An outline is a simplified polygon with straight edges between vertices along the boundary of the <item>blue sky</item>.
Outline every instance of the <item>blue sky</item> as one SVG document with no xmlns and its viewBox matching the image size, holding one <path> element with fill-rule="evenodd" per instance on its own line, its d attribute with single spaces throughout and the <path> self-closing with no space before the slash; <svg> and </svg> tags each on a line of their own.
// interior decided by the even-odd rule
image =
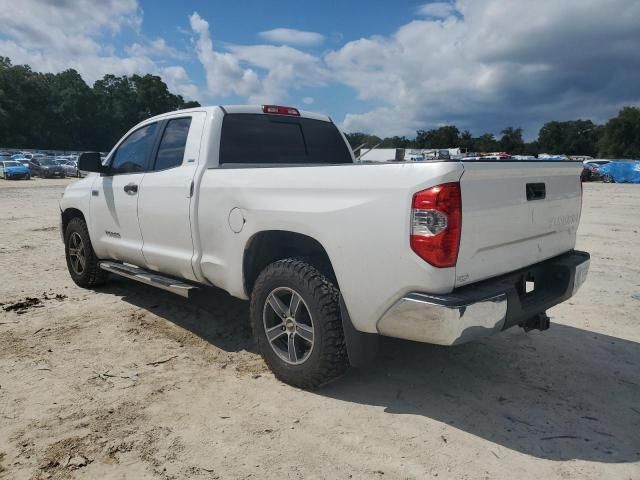
<svg viewBox="0 0 640 480">
<path fill-rule="evenodd" d="M 506 126 L 522 126 L 528 139 L 534 138 L 544 121 L 586 118 L 603 123 L 623 106 L 640 103 L 640 27 L 640 3 L 636 0 L 526 0 L 384 1 L 235 1 L 69 0 L 0 0 L 0 55 L 11 57 L 14 64 L 25 63 L 40 71 L 59 71 L 75 67 L 89 84 L 106 74 L 152 73 L 161 76 L 173 91 L 205 104 L 280 103 L 328 113 L 347 131 L 363 131 L 384 135 L 414 135 L 415 129 L 426 129 L 452 123 L 475 134 L 489 132 L 497 134 Z"/>
</svg>

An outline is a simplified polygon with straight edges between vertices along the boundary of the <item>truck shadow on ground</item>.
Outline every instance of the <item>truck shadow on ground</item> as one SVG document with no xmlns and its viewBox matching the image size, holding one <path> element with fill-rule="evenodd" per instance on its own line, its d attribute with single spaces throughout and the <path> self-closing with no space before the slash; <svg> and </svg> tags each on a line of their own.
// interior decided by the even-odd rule
<svg viewBox="0 0 640 480">
<path fill-rule="evenodd" d="M 511 450 L 549 460 L 581 460 L 609 463 L 640 461 L 640 344 L 618 338 L 551 322 L 551 330 L 526 334 L 517 327 L 492 338 L 455 347 L 441 347 L 381 337 L 378 359 L 366 368 L 352 369 L 341 379 L 317 391 L 318 395 L 361 404 L 384 407 L 387 414 L 418 415 L 428 417 Z M 126 302 L 151 312 L 191 332 L 213 345 L 226 351 L 254 350 L 248 321 L 249 303 L 236 299 L 217 289 L 205 289 L 191 301 L 133 282 L 113 279 L 102 291 L 121 297 Z M 499 455 L 499 449 L 488 448 L 487 455 Z"/>
<path fill-rule="evenodd" d="M 154 287 L 112 276 L 107 284 L 100 288 L 100 292 L 117 296 L 129 304 L 152 313 L 190 332 L 218 348 L 228 352 L 236 352 L 242 350 L 255 351 L 249 323 L 249 303 L 231 296 L 221 289 L 210 288 L 198 290 L 189 301 L 177 295 L 160 290 Z"/>
<path fill-rule="evenodd" d="M 346 401 L 385 407 L 386 413 L 426 416 L 518 452 L 551 460 L 581 460 L 609 463 L 640 461 L 640 344 L 572 327 L 552 323 L 550 331 L 525 334 L 521 329 L 515 328 L 489 339 L 456 347 L 441 347 L 391 339 L 382 339 L 378 360 L 369 368 L 354 370 L 320 392 L 324 395 Z"/>
</svg>

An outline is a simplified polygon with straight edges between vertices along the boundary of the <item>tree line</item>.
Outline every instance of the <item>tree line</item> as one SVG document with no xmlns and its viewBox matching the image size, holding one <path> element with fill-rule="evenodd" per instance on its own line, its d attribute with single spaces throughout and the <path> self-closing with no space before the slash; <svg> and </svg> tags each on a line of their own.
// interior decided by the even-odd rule
<svg viewBox="0 0 640 480">
<path fill-rule="evenodd" d="M 591 156 L 603 158 L 640 158 L 640 107 L 626 107 L 604 125 L 598 125 L 589 120 L 551 121 L 544 124 L 540 129 L 536 140 L 529 142 L 523 141 L 523 130 L 518 127 L 507 127 L 501 131 L 501 137 L 497 138 L 490 132 L 475 137 L 467 130 L 461 132 L 456 126 L 449 125 L 427 130 L 417 130 L 415 139 L 410 139 L 403 136 L 396 136 L 383 138 L 365 133 L 354 133 L 346 134 L 353 149 L 365 144 L 370 148 L 378 144 L 380 148 L 405 148 L 428 149 L 459 147 L 468 152 L 504 152 L 521 155 L 537 155 L 541 153 Z"/>
<path fill-rule="evenodd" d="M 185 100 L 182 96 L 171 93 L 160 77 L 148 74 L 127 76 L 106 75 L 91 86 L 87 85 L 78 72 L 71 69 L 56 74 L 35 72 L 27 65 L 12 65 L 10 59 L 0 56 L 0 143 L 1 147 L 107 151 L 132 126 L 153 115 L 184 108 L 199 106 L 198 102 Z M 512 154 L 529 154 L 550 153 L 611 158 L 640 158 L 640 107 L 626 107 L 604 125 L 598 125 L 589 120 L 553 121 L 546 123 L 540 130 L 536 140 L 527 143 L 523 139 L 523 129 L 516 127 L 508 127 L 502 130 L 499 138 L 490 132 L 475 137 L 467 130 L 461 131 L 453 125 L 417 131 L 414 139 L 398 136 L 382 138 L 364 133 L 351 133 L 346 135 L 353 149 L 365 143 L 370 147 L 378 144 L 382 148 L 437 148 L 460 147 L 469 152 L 505 151 Z"/>
<path fill-rule="evenodd" d="M 159 76 L 147 75 L 120 76 L 106 75 L 89 87 L 77 71 L 70 69 L 56 74 L 35 72 L 27 65 L 12 65 L 9 58 L 0 57 L 0 147 L 72 150 L 87 150 L 108 151 L 126 131 L 139 122 L 154 115 L 178 109 L 199 106 L 199 102 L 185 101 L 182 96 L 171 93 Z"/>
</svg>

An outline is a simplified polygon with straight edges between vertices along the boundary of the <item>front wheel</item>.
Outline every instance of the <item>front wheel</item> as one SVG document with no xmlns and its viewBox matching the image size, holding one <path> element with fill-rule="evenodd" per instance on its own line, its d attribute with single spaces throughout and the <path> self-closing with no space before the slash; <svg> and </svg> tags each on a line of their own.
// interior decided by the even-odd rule
<svg viewBox="0 0 640 480">
<path fill-rule="evenodd" d="M 605 183 L 614 183 L 614 180 L 612 176 L 608 175 L 604 175 L 602 178 L 602 181 Z"/>
<path fill-rule="evenodd" d="M 85 288 L 96 286 L 105 282 L 106 273 L 99 266 L 99 261 L 93 250 L 86 224 L 82 218 L 73 218 L 68 224 L 65 230 L 65 253 L 68 270 L 74 282 L 79 286 Z"/>
<path fill-rule="evenodd" d="M 349 366 L 339 306 L 339 292 L 332 282 L 314 267 L 300 259 L 285 259 L 272 263 L 263 270 L 256 281 L 251 298 L 251 325 L 258 349 L 267 364 L 278 379 L 293 386 L 308 389 L 320 386 L 336 378 L 346 371 Z"/>
</svg>

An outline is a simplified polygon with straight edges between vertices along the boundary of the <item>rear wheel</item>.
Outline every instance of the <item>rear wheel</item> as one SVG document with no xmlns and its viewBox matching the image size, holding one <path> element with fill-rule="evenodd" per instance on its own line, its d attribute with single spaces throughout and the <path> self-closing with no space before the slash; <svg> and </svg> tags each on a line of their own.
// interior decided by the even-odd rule
<svg viewBox="0 0 640 480">
<path fill-rule="evenodd" d="M 605 183 L 615 183 L 613 177 L 612 177 L 609 175 L 605 175 L 602 177 L 602 181 Z"/>
<path fill-rule="evenodd" d="M 258 348 L 265 361 L 278 379 L 291 385 L 302 388 L 315 388 L 340 376 L 349 367 L 339 307 L 339 292 L 332 282 L 314 267 L 299 259 L 284 259 L 267 266 L 261 273 L 256 281 L 251 298 L 251 325 Z"/>
<path fill-rule="evenodd" d="M 100 269 L 98 259 L 93 250 L 86 224 L 82 218 L 73 218 L 68 224 L 65 230 L 65 253 L 68 270 L 74 282 L 79 286 L 85 288 L 96 286 L 104 283 L 106 277 L 106 273 Z"/>
</svg>

